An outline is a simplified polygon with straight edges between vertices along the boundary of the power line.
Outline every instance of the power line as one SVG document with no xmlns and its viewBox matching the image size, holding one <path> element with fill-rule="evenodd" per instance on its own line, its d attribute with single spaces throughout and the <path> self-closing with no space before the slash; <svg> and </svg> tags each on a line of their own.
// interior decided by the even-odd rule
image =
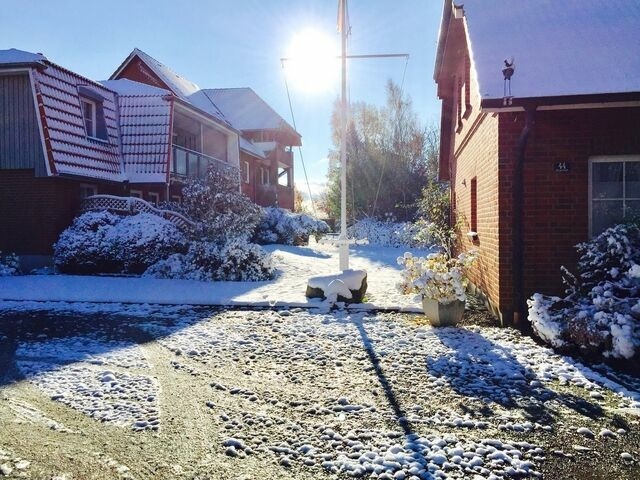
<svg viewBox="0 0 640 480">
<path fill-rule="evenodd" d="M 310 200 L 314 217 L 314 218 L 318 219 L 312 195 L 309 181 L 303 155 L 301 146 L 298 146 L 299 155 L 300 157 L 307 186 Z M 284 72 L 284 61 L 285 60 L 281 59 L 281 63 L 283 70 L 283 74 L 290 112 L 294 129 L 297 131 L 297 129 L 294 112 L 292 106 L 291 96 L 286 75 L 286 72 Z"/>
</svg>

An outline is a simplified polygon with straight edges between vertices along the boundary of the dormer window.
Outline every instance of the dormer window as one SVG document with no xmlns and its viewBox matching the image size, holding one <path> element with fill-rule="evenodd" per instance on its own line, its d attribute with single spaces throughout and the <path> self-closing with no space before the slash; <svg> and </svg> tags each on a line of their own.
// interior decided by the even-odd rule
<svg viewBox="0 0 640 480">
<path fill-rule="evenodd" d="M 96 123 L 96 102 L 86 99 L 81 99 L 84 122 L 87 134 L 88 137 L 97 138 Z"/>
<path fill-rule="evenodd" d="M 78 89 L 79 98 L 83 122 L 85 127 L 87 137 L 91 139 L 103 141 L 108 141 L 108 133 L 105 118 L 104 105 L 105 99 L 98 90 L 92 87 L 81 85 Z"/>
</svg>

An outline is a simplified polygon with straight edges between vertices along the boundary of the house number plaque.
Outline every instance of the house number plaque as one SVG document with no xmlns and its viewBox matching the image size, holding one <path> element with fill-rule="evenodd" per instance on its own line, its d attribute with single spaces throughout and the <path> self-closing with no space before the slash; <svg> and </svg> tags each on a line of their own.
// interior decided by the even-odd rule
<svg viewBox="0 0 640 480">
<path fill-rule="evenodd" d="M 568 162 L 558 162 L 556 163 L 555 164 L 555 172 L 564 173 L 565 173 L 569 172 L 570 168 L 570 166 Z"/>
</svg>

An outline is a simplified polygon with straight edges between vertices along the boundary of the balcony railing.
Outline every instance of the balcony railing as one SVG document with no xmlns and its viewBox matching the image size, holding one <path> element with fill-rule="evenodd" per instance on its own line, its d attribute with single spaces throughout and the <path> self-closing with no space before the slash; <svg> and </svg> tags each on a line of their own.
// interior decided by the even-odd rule
<svg viewBox="0 0 640 480">
<path fill-rule="evenodd" d="M 219 159 L 176 145 L 172 145 L 172 160 L 171 173 L 177 175 L 187 177 L 205 178 L 210 166 L 220 171 L 225 171 L 238 170 L 235 167 Z"/>
</svg>

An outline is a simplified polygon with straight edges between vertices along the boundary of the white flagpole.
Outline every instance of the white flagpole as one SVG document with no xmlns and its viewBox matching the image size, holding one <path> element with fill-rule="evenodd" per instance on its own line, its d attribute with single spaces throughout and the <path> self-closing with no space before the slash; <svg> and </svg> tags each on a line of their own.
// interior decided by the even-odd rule
<svg viewBox="0 0 640 480">
<path fill-rule="evenodd" d="M 342 69 L 341 110 L 341 128 L 342 132 L 340 150 L 341 180 L 341 217 L 340 234 L 338 239 L 339 249 L 339 266 L 340 270 L 347 270 L 349 267 L 349 245 L 347 235 L 346 173 L 346 169 L 347 113 L 347 85 L 346 72 L 347 50 L 347 40 L 348 30 L 346 10 L 347 0 L 339 0 L 339 12 L 338 16 L 342 47 L 341 59 Z"/>
</svg>

